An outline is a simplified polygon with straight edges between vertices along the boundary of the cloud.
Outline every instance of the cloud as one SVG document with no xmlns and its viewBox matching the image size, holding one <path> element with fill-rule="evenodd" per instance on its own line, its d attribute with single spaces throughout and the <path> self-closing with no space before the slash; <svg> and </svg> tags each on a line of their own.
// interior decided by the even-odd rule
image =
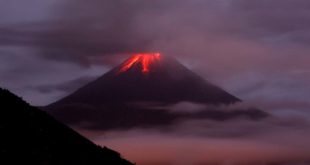
<svg viewBox="0 0 310 165">
<path fill-rule="evenodd" d="M 307 164 L 309 161 L 309 150 L 280 144 L 272 144 L 272 142 L 257 141 L 249 139 L 237 139 L 239 140 L 205 138 L 193 137 L 177 137 L 160 134 L 151 134 L 146 136 L 128 135 L 127 137 L 119 138 L 106 138 L 95 142 L 107 145 L 121 152 L 125 157 L 142 165 L 162 165 L 166 164 L 173 165 L 183 165 L 217 164 L 222 165 L 226 164 L 239 165 L 251 164 L 249 165 L 288 164 Z"/>
<path fill-rule="evenodd" d="M 1 56 L 0 57 L 0 80 L 0 86 L 7 88 L 19 95 L 34 105 L 45 105 L 57 100 L 67 94 L 68 89 L 60 90 L 61 85 L 63 89 L 67 83 L 67 85 L 76 85 L 69 89 L 72 89 L 76 87 L 79 88 L 79 84 L 75 83 L 71 84 L 69 83 L 75 80 L 80 79 L 80 77 L 97 77 L 106 71 L 108 69 L 106 67 L 98 66 L 93 66 L 87 69 L 74 64 L 62 63 L 54 61 L 47 61 L 41 58 L 37 58 L 35 54 L 36 51 L 34 49 L 27 47 L 19 47 L 12 46 L 8 47 L 0 47 Z M 51 90 L 47 93 L 43 93 L 37 89 L 44 87 L 56 87 L 56 85 L 59 90 Z M 24 52 L 29 52 L 30 54 L 25 55 Z M 83 85 L 85 81 L 83 81 L 81 85 Z"/>
<path fill-rule="evenodd" d="M 241 119 L 226 122 L 210 121 L 205 120 L 182 122 L 169 129 L 164 130 L 150 129 L 134 129 L 125 131 L 94 132 L 87 130 L 89 132 L 79 131 L 93 140 L 95 143 L 113 148 L 117 150 L 128 159 L 142 165 L 162 165 L 166 164 L 177 165 L 183 165 L 217 164 L 222 165 L 226 164 L 239 165 L 243 165 L 247 164 L 254 165 L 266 165 L 277 164 L 281 165 L 290 164 L 305 164 L 309 163 L 310 157 L 310 152 L 308 144 L 309 135 L 309 123 L 291 125 L 296 121 L 285 122 L 289 119 L 278 119 L 275 118 L 257 122 Z"/>
<path fill-rule="evenodd" d="M 265 110 L 272 114 L 272 116 L 259 120 L 250 120 L 246 118 L 238 117 L 228 120 L 191 119 L 185 120 L 180 120 L 173 124 L 158 128 L 136 128 L 124 130 L 111 130 L 109 131 L 84 129 L 80 127 L 73 127 L 99 145 L 104 145 L 113 148 L 117 150 L 128 159 L 142 165 L 203 165 L 215 164 L 222 165 L 230 164 L 235 165 L 271 165 L 275 164 L 280 165 L 305 165 L 310 163 L 310 151 L 308 141 L 310 134 L 309 106 L 304 104 L 303 108 L 286 102 L 276 104 L 273 102 L 257 102 L 257 103 L 233 105 L 232 107 L 216 107 L 218 111 L 230 111 L 234 108 L 241 108 L 250 107 L 256 104 L 266 108 Z M 182 108 L 188 108 L 187 114 L 192 109 L 202 109 L 201 105 L 197 105 L 186 103 L 182 103 L 179 105 L 187 105 Z M 175 110 L 180 106 L 177 105 L 171 108 L 175 114 Z M 299 107 L 291 109 L 288 107 Z"/>
<path fill-rule="evenodd" d="M 58 2 L 60 1 L 56 0 L 48 0 L 44 1 L 36 0 L 28 0 L 27 2 L 18 0 L 2 0 L 0 3 L 0 16 L 1 14 L 0 26 L 1 28 L 1 25 L 14 24 L 27 23 L 32 22 L 43 21 L 47 19 L 51 13 L 53 9 L 53 6 Z"/>
<path fill-rule="evenodd" d="M 84 77 L 80 77 L 76 79 L 68 81 L 69 82 L 63 82 L 59 84 L 55 85 L 54 84 L 44 85 L 32 87 L 33 89 L 43 93 L 49 93 L 55 91 L 59 91 L 66 92 L 70 93 L 76 90 L 85 84 L 86 84 L 94 80 L 95 79 L 94 77 L 86 76 Z"/>
<path fill-rule="evenodd" d="M 44 58 L 46 65 L 51 61 L 63 63 L 68 61 L 68 65 L 78 65 L 88 69 L 94 66 L 115 66 L 132 52 L 151 51 L 160 51 L 164 54 L 175 57 L 199 74 L 244 100 L 260 99 L 265 98 L 277 101 L 282 100 L 307 101 L 310 96 L 309 80 L 310 68 L 308 64 L 310 51 L 308 47 L 309 21 L 309 2 L 305 0 L 293 1 L 289 0 L 259 1 L 233 0 L 223 0 L 205 1 L 197 0 L 145 1 L 141 0 L 129 1 L 120 0 L 110 1 L 94 0 L 90 1 L 74 0 L 40 2 L 32 0 L 32 4 L 40 3 L 37 11 L 45 14 L 32 14 L 21 6 L 14 5 L 15 1 L 10 1 L 11 8 L 16 7 L 16 10 L 0 10 L 9 14 L 1 14 L 8 20 L 14 20 L 8 15 L 14 15 L 15 24 L 4 22 L 0 23 L 0 44 L 4 47 L 12 46 L 17 47 L 31 47 L 32 51 L 27 51 L 20 53 L 24 56 L 33 55 Z M 33 18 L 33 22 L 23 22 L 23 16 L 16 11 L 23 11 L 27 17 Z M 37 19 L 36 15 L 44 15 L 44 18 Z M 6 4 L 10 2 L 2 2 Z"/>
<path fill-rule="evenodd" d="M 309 2 L 301 0 L 297 2 L 288 0 L 282 1 L 277 0 L 272 2 L 266 1 L 257 1 L 251 2 L 243 0 L 229 1 L 222 0 L 210 1 L 202 1 L 198 0 L 190 1 L 183 0 L 179 1 L 166 1 L 146 2 L 139 0 L 127 2 L 122 0 L 106 1 L 92 0 L 91 2 L 66 0 L 62 2 L 57 1 L 58 6 L 54 7 L 54 14 L 47 18 L 47 21 L 40 23 L 3 27 L 1 31 L 1 44 L 33 45 L 43 51 L 41 55 L 51 59 L 74 61 L 81 64 L 86 63 L 92 63 L 97 60 L 89 60 L 91 57 L 152 50 L 164 51 L 174 56 L 206 56 L 214 60 L 213 53 L 221 60 L 225 57 L 230 59 L 265 60 L 270 59 L 265 57 L 256 57 L 263 53 L 272 54 L 282 52 L 274 52 L 274 46 L 285 46 L 294 42 L 299 32 L 305 36 L 308 25 L 307 11 Z M 286 10 L 292 11 L 288 16 Z M 226 49 L 218 49 L 223 46 Z"/>
<path fill-rule="evenodd" d="M 270 164 L 309 164 L 309 118 L 310 78 L 309 36 L 310 2 L 306 0 L 214 0 L 210 1 L 196 0 L 147 1 L 139 0 L 128 1 L 124 0 L 103 1 L 99 0 L 84 1 L 80 0 L 50 1 L 29 0 L 25 3 L 18 0 L 5 0 L 0 2 L 0 72 L 1 86 L 9 88 L 33 103 L 42 105 L 50 103 L 66 95 L 74 89 L 88 82 L 87 77 L 97 77 L 119 62 L 132 52 L 149 51 L 161 51 L 164 55 L 174 56 L 190 68 L 212 82 L 226 89 L 242 99 L 276 116 L 259 121 L 251 121 L 240 118 L 225 121 L 193 120 L 178 123 L 167 129 L 139 130 L 139 129 L 117 132 L 95 132 L 88 130 L 80 131 L 99 144 L 103 144 L 118 150 L 131 160 L 143 165 L 174 164 L 180 165 L 201 164 L 255 164 L 259 165 Z M 182 106 L 188 107 L 182 113 L 193 109 L 199 111 L 202 106 L 190 104 L 181 105 L 174 107 L 174 113 L 179 113 Z"/>
<path fill-rule="evenodd" d="M 9 29 L 3 29 L 3 34 L 12 40 L 11 42 L 19 44 L 31 43 L 45 51 L 43 55 L 53 59 L 66 60 L 72 60 L 76 62 L 81 62 L 81 59 L 87 60 L 89 56 L 123 53 L 151 50 L 169 51 L 169 54 L 177 55 L 178 51 L 173 45 L 177 46 L 182 52 L 190 53 L 192 57 L 196 49 L 200 50 L 202 45 L 205 53 L 211 52 L 206 49 L 212 47 L 212 45 L 205 47 L 204 45 L 209 44 L 215 41 L 232 44 L 240 42 L 258 42 L 250 37 L 256 35 L 262 37 L 266 36 L 259 34 L 266 32 L 270 38 L 283 34 L 280 26 L 276 32 L 274 32 L 270 22 L 275 22 L 284 21 L 286 26 L 281 27 L 295 32 L 295 29 L 285 28 L 290 25 L 291 20 L 288 16 L 281 19 L 268 20 L 276 16 L 280 17 L 285 14 L 270 9 L 276 8 L 283 12 L 288 6 L 299 18 L 298 11 L 300 6 L 305 6 L 304 3 L 275 2 L 257 1 L 255 3 L 240 0 L 234 1 L 201 1 L 197 0 L 193 1 L 166 1 L 146 2 L 139 0 L 129 2 L 120 0 L 112 1 L 102 1 L 94 0 L 90 2 L 80 1 L 72 1 L 68 0 L 58 4 L 59 8 L 55 12 L 51 19 L 48 23 L 44 23 L 13 28 L 15 31 L 10 27 L 12 33 L 6 33 Z M 257 27 L 250 22 L 255 20 L 260 26 Z M 267 15 L 270 17 L 262 17 L 262 13 Z M 262 25 L 261 31 L 257 30 Z M 303 27 L 308 25 L 302 23 Z M 293 8 L 291 4 L 295 4 Z"/>
</svg>

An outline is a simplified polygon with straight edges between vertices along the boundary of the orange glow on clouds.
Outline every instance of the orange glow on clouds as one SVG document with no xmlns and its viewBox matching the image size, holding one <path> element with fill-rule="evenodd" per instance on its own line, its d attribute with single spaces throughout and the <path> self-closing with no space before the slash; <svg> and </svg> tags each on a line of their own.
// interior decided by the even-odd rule
<svg viewBox="0 0 310 165">
<path fill-rule="evenodd" d="M 135 65 L 140 65 L 141 69 L 141 71 L 143 74 L 147 74 L 150 72 L 151 66 L 154 62 L 159 61 L 161 58 L 161 54 L 159 53 L 138 53 L 140 54 L 135 54 L 124 63 L 121 68 L 119 72 L 120 73 L 128 71 L 131 68 Z"/>
</svg>

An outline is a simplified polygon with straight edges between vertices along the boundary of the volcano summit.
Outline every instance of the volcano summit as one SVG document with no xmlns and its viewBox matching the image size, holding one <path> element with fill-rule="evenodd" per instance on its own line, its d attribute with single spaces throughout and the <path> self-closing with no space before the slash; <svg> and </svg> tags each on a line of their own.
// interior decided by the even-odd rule
<svg viewBox="0 0 310 165">
<path fill-rule="evenodd" d="M 169 57 L 164 57 L 158 53 L 150 53 L 148 54 L 138 54 L 134 55 L 120 65 L 96 80 L 63 99 L 51 105 L 54 106 L 61 106 L 66 104 L 83 103 L 94 105 L 100 105 L 106 103 L 117 102 L 148 101 L 152 102 L 173 103 L 184 101 L 211 104 L 230 104 L 240 101 L 239 99 L 210 83 L 189 70 L 175 60 Z"/>
<path fill-rule="evenodd" d="M 141 72 L 145 74 L 149 74 L 151 66 L 155 65 L 155 64 L 160 62 L 161 58 L 161 57 L 160 53 L 150 53 L 146 54 L 138 54 L 134 55 L 123 64 L 119 72 L 121 72 L 119 73 L 125 72 L 132 68 L 135 65 L 140 65 L 141 69 Z"/>
<path fill-rule="evenodd" d="M 146 104 L 142 107 L 131 103 L 154 103 L 161 105 L 171 105 L 183 102 L 191 102 L 197 104 L 211 105 L 215 106 L 222 105 L 229 105 L 239 102 L 241 100 L 218 87 L 205 80 L 188 69 L 171 57 L 165 57 L 158 53 L 143 53 L 134 55 L 127 60 L 94 81 L 79 89 L 70 95 L 46 107 L 49 112 L 57 118 L 70 124 L 81 123 L 88 123 L 92 127 L 103 127 L 107 128 L 116 127 L 124 127 L 152 125 L 170 123 L 182 116 L 170 113 L 168 110 L 155 110 Z"/>
</svg>

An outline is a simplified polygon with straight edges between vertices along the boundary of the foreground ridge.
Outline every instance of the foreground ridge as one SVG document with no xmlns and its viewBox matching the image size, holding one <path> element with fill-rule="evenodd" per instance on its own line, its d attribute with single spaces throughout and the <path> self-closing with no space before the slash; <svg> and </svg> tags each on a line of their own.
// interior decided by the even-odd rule
<svg viewBox="0 0 310 165">
<path fill-rule="evenodd" d="M 88 165 L 106 164 L 125 165 L 131 165 L 133 164 L 124 159 L 122 159 L 118 153 L 105 147 L 103 148 L 94 144 L 68 127 L 52 118 L 44 112 L 36 108 L 31 106 L 18 97 L 6 90 L 0 89 L 0 130 L 1 134 L 0 149 L 0 165 L 11 164 L 20 164 L 17 162 L 21 161 L 25 164 L 45 164 L 52 165 L 65 164 Z"/>
</svg>

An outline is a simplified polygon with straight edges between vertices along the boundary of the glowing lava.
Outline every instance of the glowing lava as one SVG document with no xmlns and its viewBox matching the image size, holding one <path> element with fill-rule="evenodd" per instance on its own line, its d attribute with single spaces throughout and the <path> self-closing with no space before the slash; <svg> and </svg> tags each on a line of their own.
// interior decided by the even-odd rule
<svg viewBox="0 0 310 165">
<path fill-rule="evenodd" d="M 160 60 L 161 58 L 161 54 L 159 53 L 142 53 L 138 54 L 135 54 L 130 58 L 126 61 L 125 62 L 122 66 L 119 72 L 120 73 L 127 71 L 135 65 L 140 65 L 141 69 L 141 72 L 144 74 L 148 74 L 150 71 L 151 65 L 155 62 Z"/>
</svg>

